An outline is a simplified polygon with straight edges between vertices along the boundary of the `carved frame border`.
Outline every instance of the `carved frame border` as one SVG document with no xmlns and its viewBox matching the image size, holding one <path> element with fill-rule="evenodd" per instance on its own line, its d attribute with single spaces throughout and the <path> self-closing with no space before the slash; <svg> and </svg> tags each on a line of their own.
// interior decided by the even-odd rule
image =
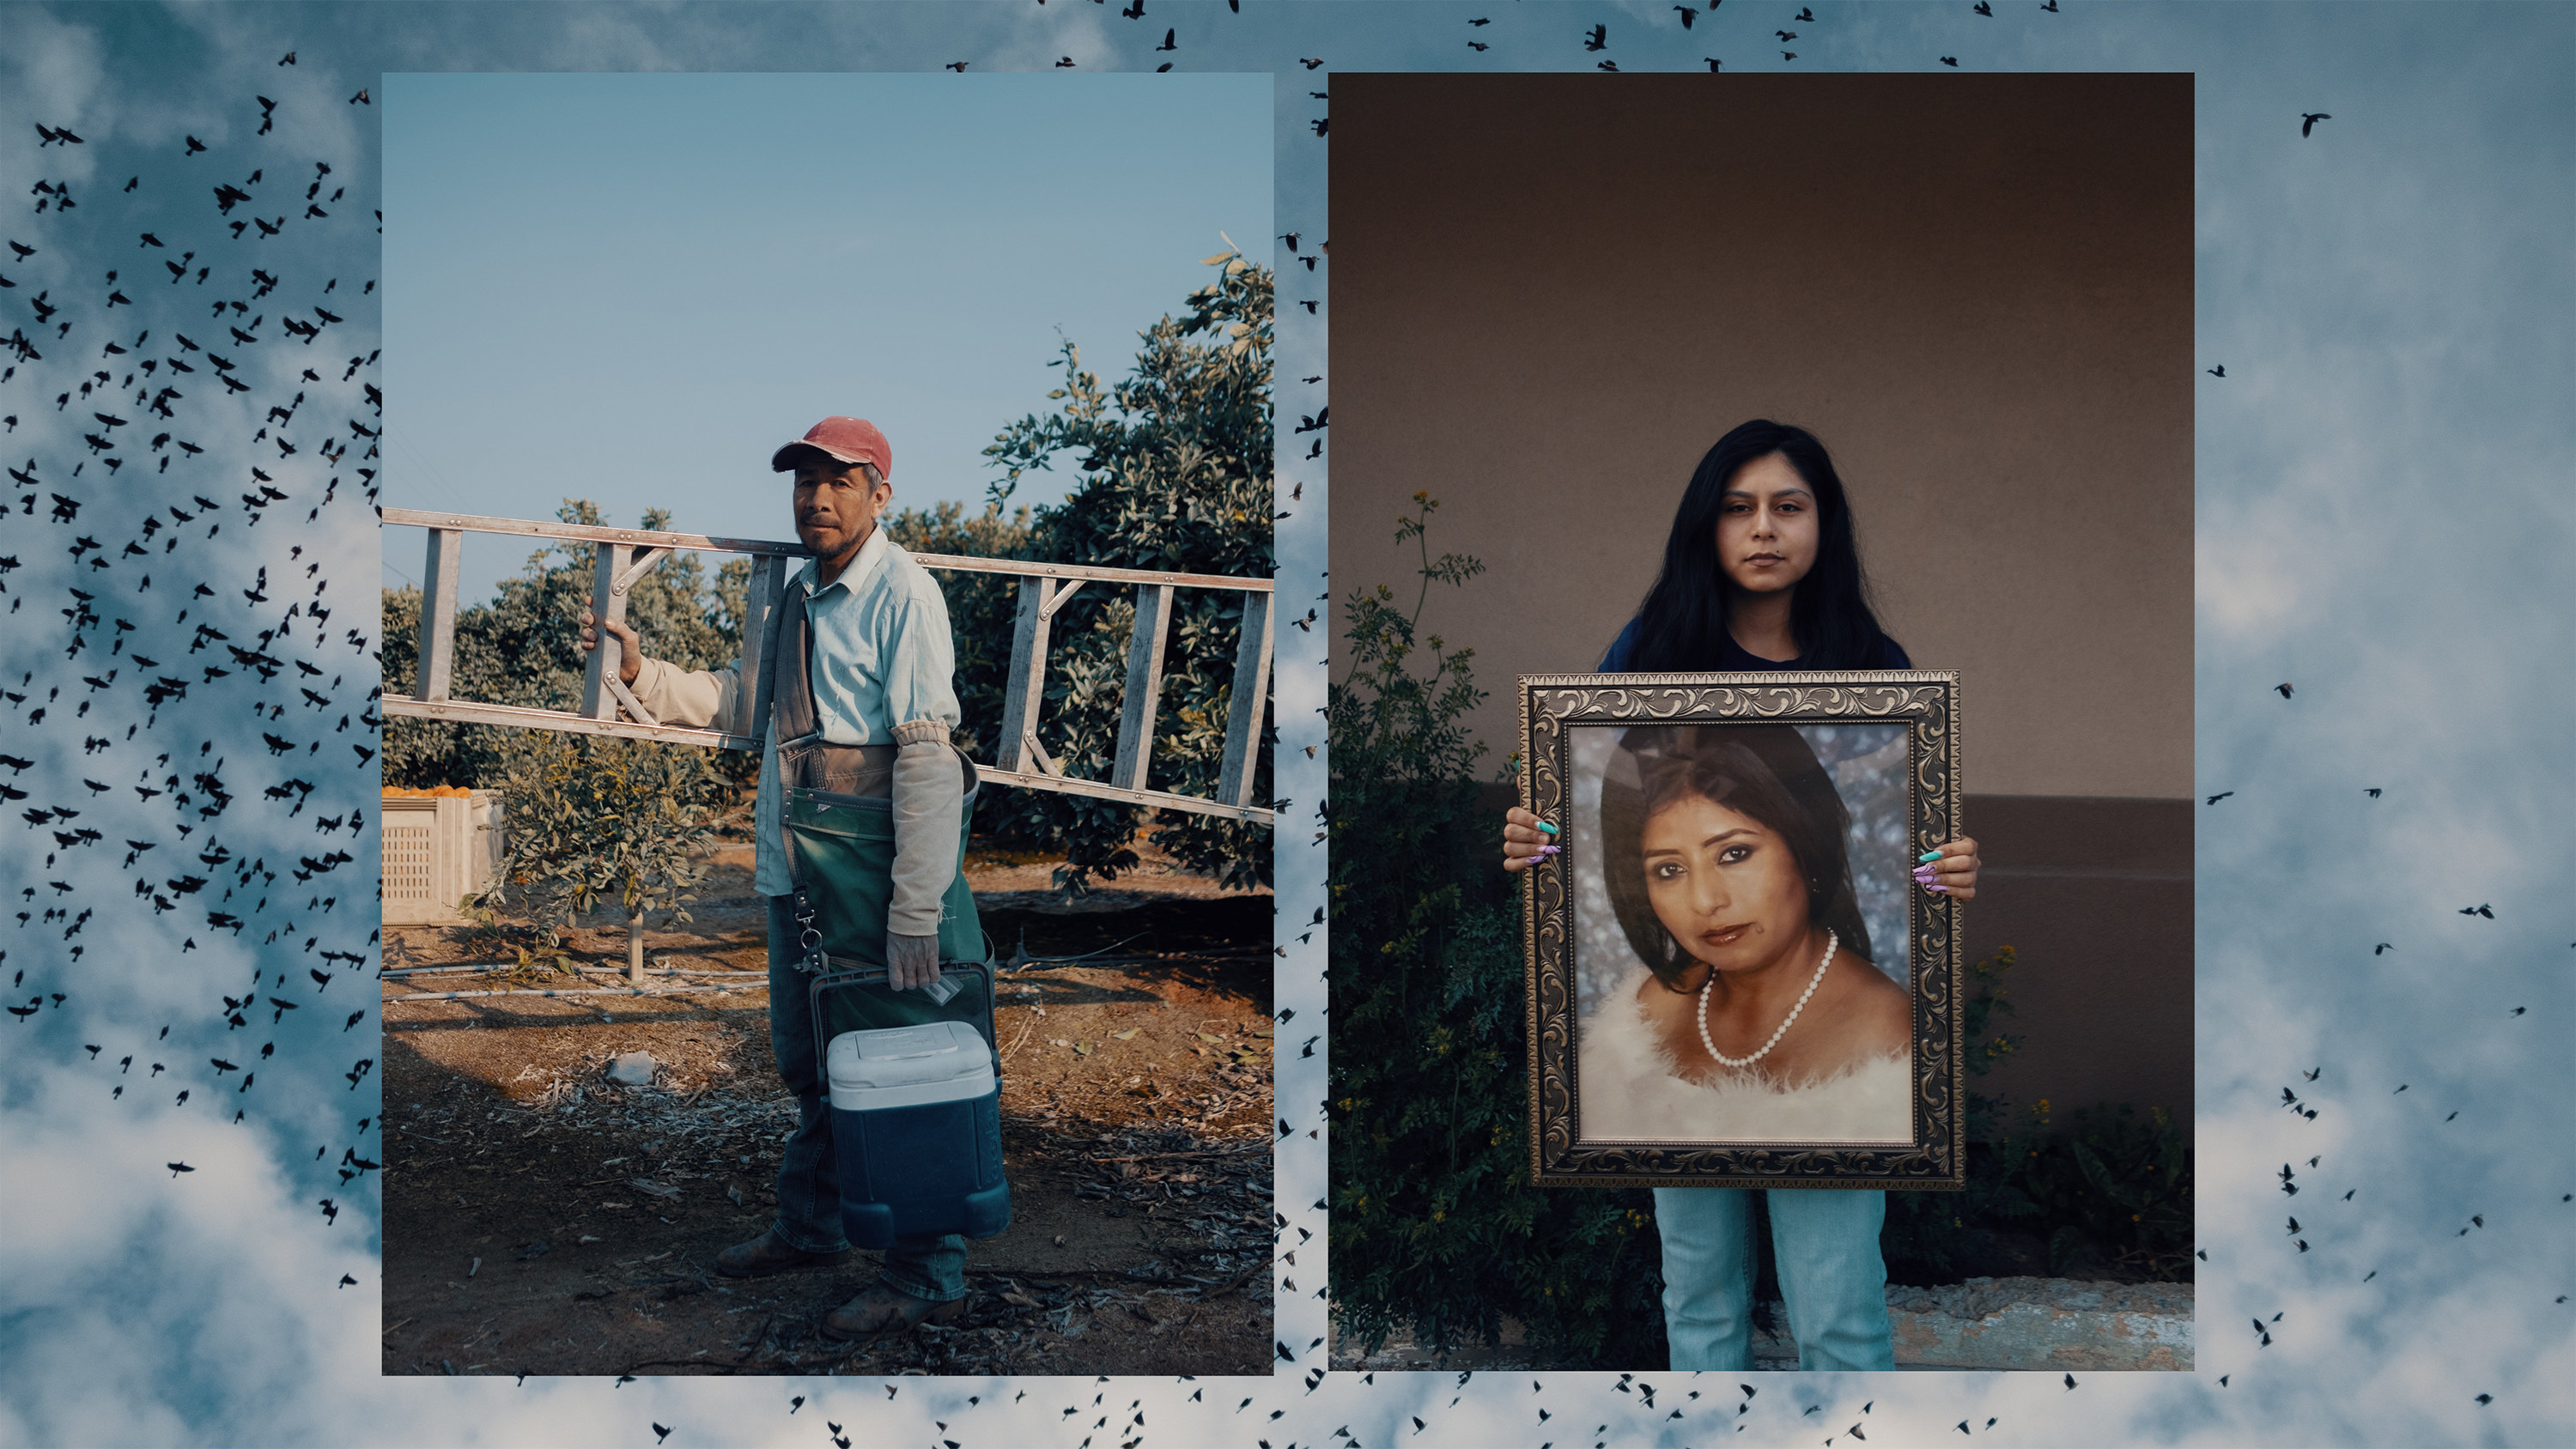
<svg viewBox="0 0 2576 1449">
<path fill-rule="evenodd" d="M 1964 975 L 1960 902 L 1908 887 L 1914 1014 L 1914 1142 L 1908 1148 L 1772 1141 L 1735 1146 L 1639 1142 L 1579 1144 L 1570 865 L 1562 852 L 1528 872 L 1522 902 L 1529 1052 L 1530 1176 L 1535 1185 L 1963 1190 L 1966 1164 L 1961 1003 Z M 1901 723 L 1909 726 L 1908 833 L 1917 854 L 1961 833 L 1961 709 L 1956 672 L 1908 671 L 1525 675 L 1519 677 L 1523 807 L 1561 827 L 1568 822 L 1570 727 L 1627 723 Z"/>
</svg>

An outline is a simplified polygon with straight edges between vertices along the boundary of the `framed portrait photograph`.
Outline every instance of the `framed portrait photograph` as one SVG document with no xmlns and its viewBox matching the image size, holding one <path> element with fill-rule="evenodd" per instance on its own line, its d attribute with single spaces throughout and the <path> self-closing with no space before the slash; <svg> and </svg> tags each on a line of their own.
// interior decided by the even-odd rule
<svg viewBox="0 0 2576 1449">
<path fill-rule="evenodd" d="M 1523 805 L 1554 829 L 1558 851 L 1532 871 L 1524 902 L 1533 1180 L 1540 1185 L 1961 1188 L 1965 1161 L 1958 1004 L 1963 964 L 1955 901 L 1914 887 L 1916 857 L 1961 833 L 1958 675 L 1939 671 L 1520 675 Z"/>
</svg>

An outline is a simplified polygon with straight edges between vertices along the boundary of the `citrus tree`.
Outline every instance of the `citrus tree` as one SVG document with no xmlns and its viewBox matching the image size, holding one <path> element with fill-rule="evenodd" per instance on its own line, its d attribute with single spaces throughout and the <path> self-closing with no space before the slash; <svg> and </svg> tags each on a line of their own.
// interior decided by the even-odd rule
<svg viewBox="0 0 2576 1449">
<path fill-rule="evenodd" d="M 502 741 L 505 852 L 491 886 L 473 903 L 484 910 L 524 909 L 542 925 L 560 928 L 577 915 L 612 905 L 626 920 L 628 979 L 641 985 L 646 914 L 661 910 L 674 922 L 688 922 L 727 788 L 703 748 L 547 730 L 518 730 Z"/>
<path fill-rule="evenodd" d="M 1106 389 L 1069 338 L 1056 361 L 1064 382 L 1047 396 L 1060 407 L 1005 426 L 983 453 L 1002 473 L 989 492 L 996 512 L 1026 474 L 1071 453 L 1083 476 L 1063 503 L 1035 508 L 1024 559 L 1147 570 L 1264 577 L 1273 574 L 1273 429 L 1269 418 L 1274 274 L 1231 249 L 1205 260 L 1217 277 L 1189 295 L 1184 311 L 1147 327 L 1127 378 Z M 1185 589 L 1175 595 L 1149 775 L 1150 788 L 1203 796 L 1215 794 L 1230 713 L 1268 703 L 1232 699 L 1233 664 L 1248 594 Z M 1114 762 L 1134 608 L 1129 591 L 1092 586 L 1075 593 L 1054 621 L 1039 740 L 1068 775 L 1104 779 Z M 979 807 L 979 826 L 1063 851 L 1060 885 L 1078 893 L 1091 876 L 1114 877 L 1138 862 L 1129 844 L 1144 814 L 1138 806 L 1050 792 L 1002 790 Z M 1269 829 L 1190 813 L 1164 823 L 1157 842 L 1180 862 L 1242 889 L 1270 880 Z M 970 725 L 997 720 L 1006 646 L 971 662 L 961 653 L 958 682 Z M 959 636 L 1007 640 L 1015 596 L 997 588 L 990 604 L 969 605 L 976 628 L 959 619 Z M 1257 734 L 1255 798 L 1269 797 L 1275 729 Z M 980 716 L 973 704 L 989 691 L 993 712 Z"/>
</svg>

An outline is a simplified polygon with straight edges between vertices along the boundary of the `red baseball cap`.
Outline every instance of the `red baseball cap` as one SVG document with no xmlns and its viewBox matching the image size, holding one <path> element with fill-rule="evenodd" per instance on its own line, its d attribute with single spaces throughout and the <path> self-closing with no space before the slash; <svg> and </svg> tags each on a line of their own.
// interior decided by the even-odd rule
<svg viewBox="0 0 2576 1449">
<path fill-rule="evenodd" d="M 801 448 L 813 448 L 845 464 L 872 463 L 883 477 L 891 478 L 891 449 L 886 437 L 875 425 L 863 419 L 837 415 L 823 419 L 798 440 L 781 446 L 772 455 L 773 472 L 787 472 L 795 466 L 792 455 Z"/>
</svg>

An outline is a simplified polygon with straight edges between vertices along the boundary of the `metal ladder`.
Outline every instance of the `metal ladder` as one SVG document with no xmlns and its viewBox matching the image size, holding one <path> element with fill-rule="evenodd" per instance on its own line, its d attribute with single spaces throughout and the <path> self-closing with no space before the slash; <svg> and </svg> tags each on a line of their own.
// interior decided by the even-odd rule
<svg viewBox="0 0 2576 1449">
<path fill-rule="evenodd" d="M 608 735 L 758 752 L 771 700 L 778 629 L 791 568 L 809 552 L 797 543 L 383 508 L 384 524 L 423 528 L 428 534 L 414 696 L 385 695 L 385 715 Z M 1272 825 L 1274 812 L 1252 795 L 1272 660 L 1276 594 L 1271 580 L 915 553 L 924 569 L 1016 576 L 1019 598 L 995 758 L 976 765 L 985 781 Z M 735 714 L 716 729 L 655 723 L 617 678 L 620 643 L 603 629 L 588 664 L 578 713 L 451 699 L 461 537 L 466 531 L 588 542 L 596 556 L 590 611 L 599 619 L 623 621 L 628 592 L 648 571 L 681 549 L 749 555 L 752 559 Z M 1147 788 L 1153 729 L 1175 589 L 1228 589 L 1246 594 L 1216 799 Z M 1134 588 L 1136 620 L 1128 654 L 1123 716 L 1108 782 L 1066 776 L 1037 742 L 1051 621 L 1077 591 L 1091 582 Z"/>
</svg>

